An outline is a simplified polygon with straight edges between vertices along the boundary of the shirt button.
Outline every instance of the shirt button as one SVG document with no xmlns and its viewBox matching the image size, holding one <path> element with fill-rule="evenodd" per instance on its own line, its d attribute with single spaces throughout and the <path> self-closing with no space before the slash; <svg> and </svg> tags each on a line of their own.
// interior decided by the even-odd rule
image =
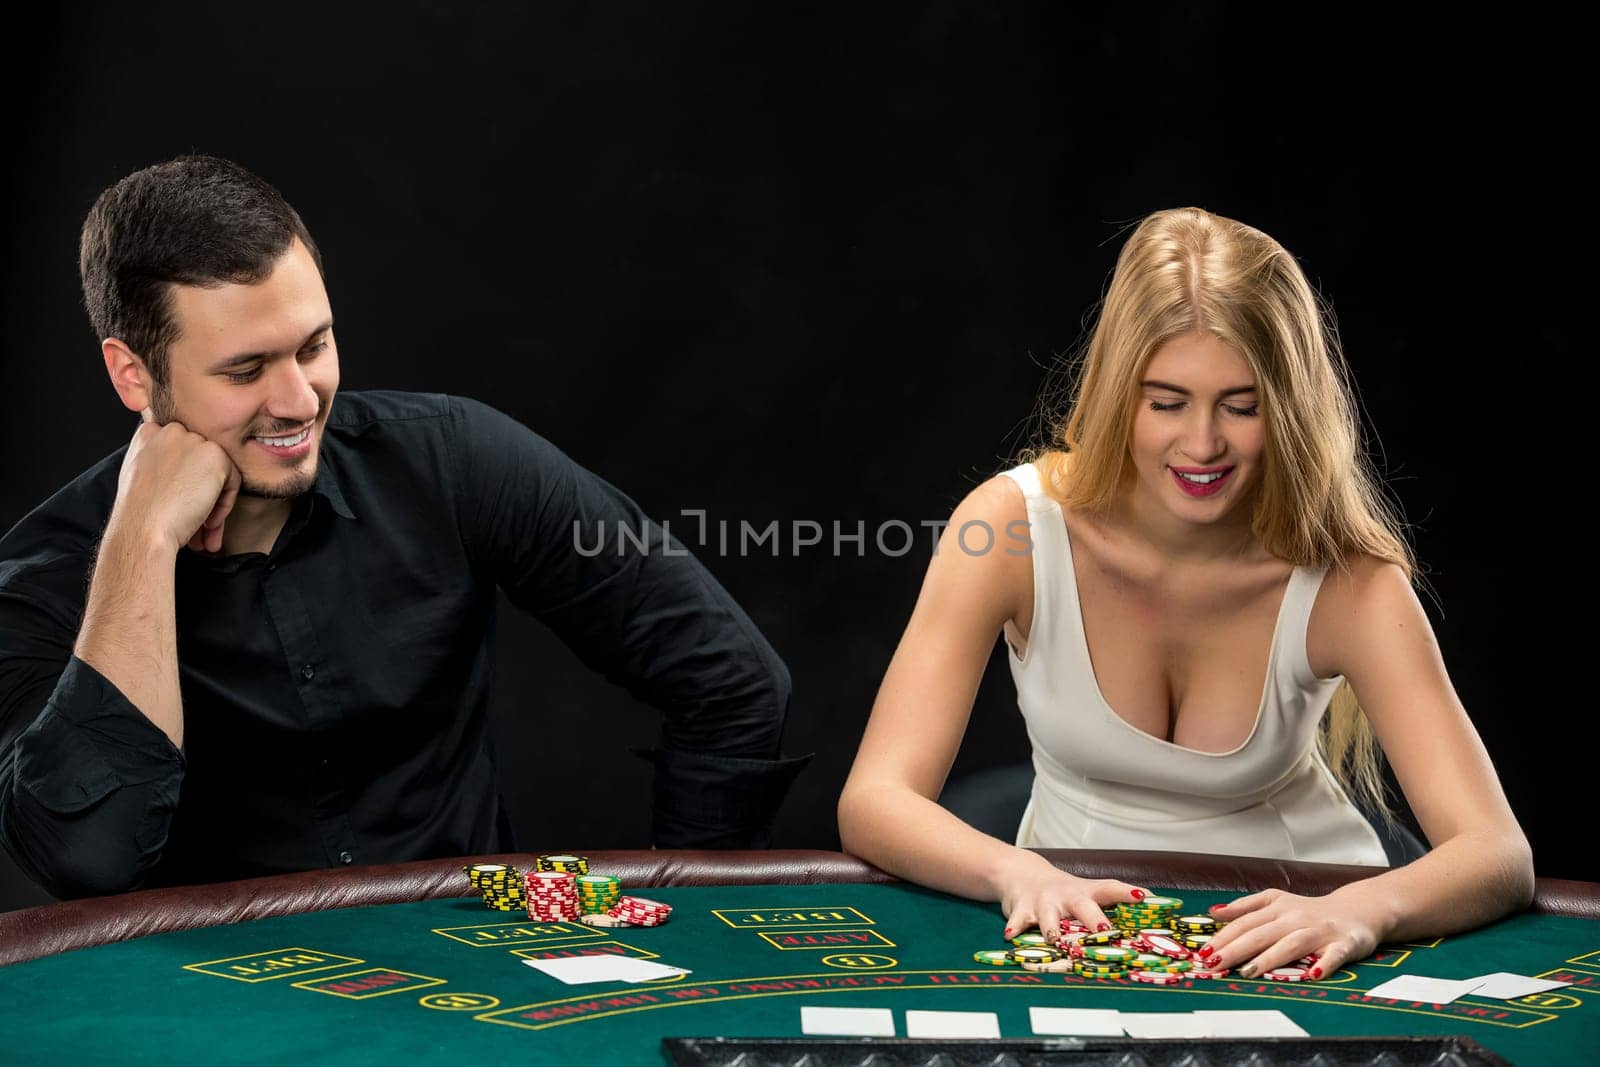
<svg viewBox="0 0 1600 1067">
<path fill-rule="evenodd" d="M 313 679 L 315 675 L 315 669 L 311 664 L 307 664 L 301 667 L 300 674 L 304 680 L 309 681 Z"/>
<path fill-rule="evenodd" d="M 348 851 L 342 851 L 339 855 L 340 862 L 347 865 L 353 863 L 353 855 Z"/>
</svg>

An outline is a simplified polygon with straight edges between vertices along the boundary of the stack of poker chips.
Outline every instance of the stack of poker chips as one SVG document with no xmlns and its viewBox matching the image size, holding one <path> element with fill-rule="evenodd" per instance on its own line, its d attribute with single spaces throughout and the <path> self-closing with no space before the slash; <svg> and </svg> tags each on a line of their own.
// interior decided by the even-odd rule
<svg viewBox="0 0 1600 1067">
<path fill-rule="evenodd" d="M 621 880 L 612 876 L 593 874 L 579 874 L 575 879 L 578 903 L 581 914 L 588 915 L 607 913 L 618 904 L 621 897 Z"/>
<path fill-rule="evenodd" d="M 532 870 L 526 875 L 526 909 L 530 919 L 546 922 L 562 922 L 575 921 L 580 917 L 579 904 L 574 874 L 560 871 Z"/>
<path fill-rule="evenodd" d="M 1171 927 L 1180 942 L 1192 951 L 1199 951 L 1223 925 L 1213 918 L 1205 915 L 1196 915 L 1173 918 Z"/>
<path fill-rule="evenodd" d="M 480 893 L 485 905 L 496 910 L 506 911 L 523 910 L 526 906 L 525 890 L 521 875 L 514 867 L 496 863 L 480 863 L 463 868 L 472 887 Z"/>
<path fill-rule="evenodd" d="M 1176 898 L 1151 895 L 1138 902 L 1115 904 L 1109 917 L 1116 928 L 1128 936 L 1132 936 L 1147 928 L 1169 928 L 1174 917 L 1178 915 L 1183 902 Z"/>
<path fill-rule="evenodd" d="M 585 875 L 589 873 L 589 866 L 587 858 L 581 856 L 565 854 L 549 854 L 536 857 L 536 870 L 543 872 L 560 872 L 575 875 Z"/>
<path fill-rule="evenodd" d="M 623 921 L 629 925 L 651 927 L 659 925 L 666 921 L 672 910 L 671 905 L 639 897 L 623 896 L 605 913 L 611 917 Z"/>
</svg>

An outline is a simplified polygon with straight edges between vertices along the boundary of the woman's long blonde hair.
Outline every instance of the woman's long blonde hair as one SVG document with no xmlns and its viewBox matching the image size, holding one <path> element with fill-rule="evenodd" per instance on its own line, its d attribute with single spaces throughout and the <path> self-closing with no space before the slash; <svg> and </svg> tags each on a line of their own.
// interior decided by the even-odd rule
<svg viewBox="0 0 1600 1067">
<path fill-rule="evenodd" d="M 1399 520 L 1362 450 L 1356 405 L 1331 310 L 1325 308 L 1294 258 L 1274 239 L 1257 229 L 1195 207 L 1152 213 L 1138 225 L 1120 252 L 1108 291 L 1068 389 L 1067 410 L 1042 448 L 1029 448 L 1018 459 L 1038 463 L 1047 490 L 1064 508 L 1108 512 L 1130 471 L 1129 440 L 1146 364 L 1167 339 L 1193 331 L 1208 331 L 1240 352 L 1254 373 L 1266 440 L 1261 476 L 1250 528 L 1268 552 L 1295 565 L 1346 569 L 1352 556 L 1367 554 L 1399 565 L 1413 582 L 1417 566 Z M 1376 739 L 1347 682 L 1336 690 L 1319 739 L 1327 764 L 1351 796 L 1390 819 Z"/>
</svg>

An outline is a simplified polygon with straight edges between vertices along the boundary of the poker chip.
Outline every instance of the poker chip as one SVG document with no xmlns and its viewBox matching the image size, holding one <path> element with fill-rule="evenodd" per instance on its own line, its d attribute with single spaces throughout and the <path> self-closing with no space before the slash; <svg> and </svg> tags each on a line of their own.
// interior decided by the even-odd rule
<svg viewBox="0 0 1600 1067">
<path fill-rule="evenodd" d="M 1201 966 L 1195 966 L 1188 973 L 1189 978 L 1204 979 L 1220 979 L 1226 977 L 1231 971 L 1227 968 L 1213 968 Z"/>
<path fill-rule="evenodd" d="M 1061 953 L 1050 947 L 1015 947 L 1008 951 L 1012 959 L 1019 963 L 1049 963 L 1057 961 L 1063 958 Z"/>
<path fill-rule="evenodd" d="M 580 913 L 589 914 L 606 912 L 616 905 L 621 896 L 621 880 L 612 876 L 589 874 L 575 876 L 576 897 Z"/>
<path fill-rule="evenodd" d="M 1041 933 L 1023 933 L 1011 939 L 1011 945 L 1019 947 L 1049 947 L 1049 942 Z"/>
<path fill-rule="evenodd" d="M 663 903 L 638 897 L 624 896 L 606 913 L 614 917 L 623 919 L 631 925 L 648 927 L 659 925 L 666 921 L 672 910 L 671 906 Z"/>
<path fill-rule="evenodd" d="M 1020 964 L 1023 969 L 1031 972 L 1042 973 L 1071 973 L 1073 969 L 1073 962 L 1069 959 L 1064 958 L 1044 963 L 1025 962 Z"/>
<path fill-rule="evenodd" d="M 1286 966 L 1271 969 L 1264 972 L 1260 977 L 1272 981 L 1295 982 L 1305 981 L 1309 979 L 1309 970 L 1302 966 Z"/>
<path fill-rule="evenodd" d="M 1190 970 L 1194 966 L 1190 960 L 1180 960 L 1149 953 L 1140 953 L 1130 966 L 1142 970 L 1170 973 L 1182 973 Z"/>
<path fill-rule="evenodd" d="M 981 950 L 974 954 L 974 961 L 983 964 L 995 966 L 1014 966 L 1019 962 L 1012 958 L 1008 950 L 997 949 L 993 950 Z"/>
<path fill-rule="evenodd" d="M 1083 950 L 1083 958 L 1088 961 L 1093 961 L 1103 963 L 1117 963 L 1125 966 L 1135 960 L 1138 954 L 1135 950 L 1116 946 L 1085 946 Z"/>
<path fill-rule="evenodd" d="M 484 906 L 501 911 L 521 910 L 526 906 L 525 889 L 522 875 L 516 868 L 500 863 L 480 863 L 462 867 L 471 886 L 480 893 Z"/>
<path fill-rule="evenodd" d="M 1170 937 L 1158 934 L 1147 934 L 1142 939 L 1147 948 L 1151 951 L 1167 957 L 1178 959 L 1186 959 L 1191 957 L 1191 952 Z"/>
<path fill-rule="evenodd" d="M 1133 970 L 1128 975 L 1133 981 L 1153 985 L 1174 985 L 1184 981 L 1183 976 L 1179 974 L 1147 970 Z"/>
<path fill-rule="evenodd" d="M 1121 935 L 1113 931 L 1087 933 L 1080 939 L 1080 943 L 1086 947 L 1093 946 L 1115 946 L 1121 939 Z"/>
<path fill-rule="evenodd" d="M 567 854 L 554 854 L 537 856 L 535 867 L 537 871 L 544 872 L 570 873 L 576 875 L 587 874 L 589 869 L 588 861 L 585 857 Z"/>
<path fill-rule="evenodd" d="M 603 928 L 613 928 L 627 925 L 624 921 L 604 913 L 582 914 L 578 921 L 587 925 Z"/>
</svg>

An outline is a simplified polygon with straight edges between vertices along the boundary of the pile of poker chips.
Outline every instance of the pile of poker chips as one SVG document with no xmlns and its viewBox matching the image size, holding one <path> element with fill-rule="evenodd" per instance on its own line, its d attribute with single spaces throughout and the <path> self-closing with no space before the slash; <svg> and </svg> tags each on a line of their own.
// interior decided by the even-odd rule
<svg viewBox="0 0 1600 1067">
<path fill-rule="evenodd" d="M 589 915 L 607 913 L 618 904 L 621 898 L 621 880 L 612 876 L 593 874 L 581 874 L 576 876 L 576 888 L 579 909 L 582 915 Z"/>
<path fill-rule="evenodd" d="M 614 919 L 619 919 L 629 925 L 651 927 L 660 925 L 666 921 L 673 909 L 670 905 L 660 902 L 632 896 L 623 896 L 605 913 Z"/>
<path fill-rule="evenodd" d="M 574 874 L 562 871 L 534 869 L 526 874 L 527 913 L 530 919 L 546 922 L 559 922 L 576 921 L 580 916 L 579 903 Z"/>
<path fill-rule="evenodd" d="M 1130 936 L 1148 928 L 1168 928 L 1174 916 L 1178 915 L 1184 902 L 1176 898 L 1152 895 L 1131 903 L 1121 903 L 1114 905 L 1109 916 L 1114 926 L 1125 934 Z"/>
<path fill-rule="evenodd" d="M 653 927 L 666 922 L 672 911 L 671 905 L 641 897 L 623 896 L 620 878 L 589 873 L 588 859 L 579 855 L 537 855 L 534 868 L 523 874 L 513 867 L 496 863 L 474 864 L 463 868 L 472 887 L 482 894 L 485 905 L 502 911 L 525 910 L 530 919 L 548 922 L 579 922 L 602 927 L 636 926 Z"/>
<path fill-rule="evenodd" d="M 513 867 L 495 863 L 484 863 L 467 866 L 463 868 L 472 887 L 480 893 L 485 906 L 502 911 L 516 911 L 525 910 L 527 903 L 522 875 Z"/>
<path fill-rule="evenodd" d="M 1009 949 L 982 950 L 973 955 L 976 962 L 996 966 L 1018 966 L 1031 971 L 1070 973 L 1082 978 L 1114 980 L 1126 979 L 1147 984 L 1172 985 L 1190 979 L 1220 979 L 1230 974 L 1229 969 L 1209 967 L 1198 953 L 1225 924 L 1208 915 L 1181 916 L 1182 900 L 1156 896 L 1134 905 L 1116 905 L 1111 918 L 1117 929 L 1092 933 L 1082 922 L 1070 918 L 1060 921 L 1060 947 L 1052 946 L 1041 933 L 1022 933 L 1013 938 Z M 1269 970 L 1258 976 L 1263 980 L 1292 982 L 1308 980 L 1314 957 L 1306 957 L 1294 964 Z"/>
</svg>

